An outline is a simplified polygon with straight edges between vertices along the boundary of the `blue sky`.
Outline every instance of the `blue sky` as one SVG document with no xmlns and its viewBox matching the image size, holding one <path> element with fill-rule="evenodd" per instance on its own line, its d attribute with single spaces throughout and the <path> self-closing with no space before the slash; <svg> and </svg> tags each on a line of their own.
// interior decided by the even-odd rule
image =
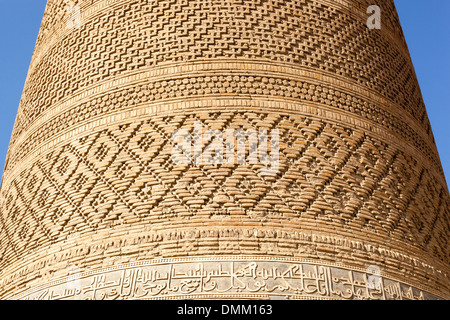
<svg viewBox="0 0 450 320">
<path fill-rule="evenodd" d="M 448 182 L 450 178 L 450 113 L 448 106 L 450 99 L 450 47 L 449 26 L 450 0 L 395 0 L 403 28 L 422 91 L 444 169 Z M 0 177 L 3 171 L 5 157 L 21 95 L 45 6 L 46 0 L 15 0 L 11 1 L 1 0 L 0 5 L 0 158 Z"/>
</svg>

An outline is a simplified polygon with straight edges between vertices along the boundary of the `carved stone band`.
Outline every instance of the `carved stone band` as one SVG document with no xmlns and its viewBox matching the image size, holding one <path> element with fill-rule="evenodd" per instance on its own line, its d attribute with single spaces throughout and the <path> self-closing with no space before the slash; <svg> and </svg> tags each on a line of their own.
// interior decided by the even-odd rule
<svg viewBox="0 0 450 320">
<path fill-rule="evenodd" d="M 16 298 L 28 300 L 84 299 L 93 300 L 137 299 L 203 299 L 226 298 L 293 299 L 329 299 L 362 300 L 368 299 L 383 300 L 431 300 L 440 299 L 439 297 L 404 283 L 383 276 L 382 267 L 370 266 L 366 271 L 356 270 L 341 266 L 332 266 L 300 261 L 263 257 L 212 257 L 210 258 L 176 259 L 158 260 L 121 265 L 89 272 L 77 273 L 75 265 L 72 269 L 72 275 L 29 290 Z"/>
</svg>

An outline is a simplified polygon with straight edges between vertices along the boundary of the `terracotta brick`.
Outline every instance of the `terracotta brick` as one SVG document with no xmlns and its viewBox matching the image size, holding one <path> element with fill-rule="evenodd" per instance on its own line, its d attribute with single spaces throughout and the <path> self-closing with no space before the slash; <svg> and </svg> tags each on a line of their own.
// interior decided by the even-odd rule
<svg viewBox="0 0 450 320">
<path fill-rule="evenodd" d="M 48 0 L 12 135 L 0 193 L 0 299 L 96 299 L 209 298 L 266 299 L 273 296 L 289 299 L 449 299 L 449 194 L 420 90 L 392 0 L 305 0 L 243 1 L 237 6 L 233 1 L 177 0 L 72 0 L 81 15 L 68 17 L 68 0 Z M 262 164 L 177 164 L 171 157 L 175 144 L 171 137 L 177 129 L 185 129 L 194 135 L 195 121 L 201 121 L 204 129 L 279 130 L 279 166 L 274 176 L 261 175 Z M 384 17 L 381 30 L 368 29 L 366 7 L 377 3 Z M 135 292 L 127 296 L 127 283 L 134 284 Z M 370 279 L 378 281 L 379 289 L 370 287 Z M 246 288 L 236 287 L 237 278 Z"/>
</svg>

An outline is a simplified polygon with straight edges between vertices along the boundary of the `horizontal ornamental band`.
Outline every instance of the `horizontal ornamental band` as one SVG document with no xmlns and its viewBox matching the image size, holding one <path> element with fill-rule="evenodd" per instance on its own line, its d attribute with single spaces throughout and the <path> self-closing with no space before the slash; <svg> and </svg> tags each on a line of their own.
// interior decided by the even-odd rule
<svg viewBox="0 0 450 320">
<path fill-rule="evenodd" d="M 76 266 L 71 269 L 72 275 L 30 290 L 17 298 L 42 300 L 51 299 L 84 299 L 93 300 L 126 299 L 148 299 L 171 298 L 177 299 L 196 298 L 238 298 L 255 297 L 271 299 L 300 299 L 305 298 L 359 300 L 435 300 L 441 298 L 411 286 L 382 276 L 380 267 L 370 265 L 365 272 L 352 270 L 341 266 L 337 267 L 297 261 L 291 261 L 260 257 L 215 257 L 211 258 L 172 259 L 163 261 L 153 261 L 122 265 L 90 272 L 80 272 Z"/>
</svg>

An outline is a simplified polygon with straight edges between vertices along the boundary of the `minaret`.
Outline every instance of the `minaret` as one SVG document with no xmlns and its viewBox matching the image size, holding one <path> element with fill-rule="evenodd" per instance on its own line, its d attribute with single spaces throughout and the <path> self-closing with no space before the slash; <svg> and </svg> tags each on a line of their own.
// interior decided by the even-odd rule
<svg viewBox="0 0 450 320">
<path fill-rule="evenodd" d="M 0 203 L 0 299 L 149 299 L 153 298 L 314 299 L 449 299 L 449 193 L 416 76 L 392 0 L 166 0 L 48 0 L 11 139 L 1 188 Z"/>
</svg>

